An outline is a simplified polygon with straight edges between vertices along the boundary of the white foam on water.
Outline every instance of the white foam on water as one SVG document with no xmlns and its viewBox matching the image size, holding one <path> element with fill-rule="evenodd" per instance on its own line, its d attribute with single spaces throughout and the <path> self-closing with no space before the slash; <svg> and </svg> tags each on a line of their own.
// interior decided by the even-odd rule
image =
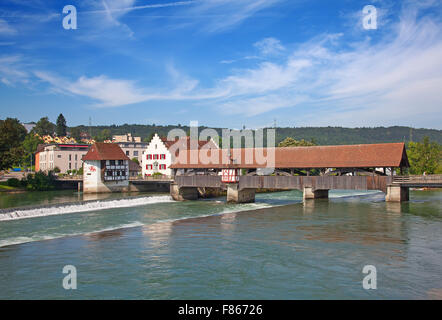
<svg viewBox="0 0 442 320">
<path fill-rule="evenodd" d="M 0 221 L 5 220 L 12 220 L 61 214 L 83 212 L 116 208 L 139 206 L 150 204 L 168 202 L 174 202 L 170 196 L 154 196 L 152 197 L 144 197 L 140 198 L 90 202 L 78 205 L 73 205 L 25 210 L 19 210 L 7 213 L 0 214 Z M 142 222 L 136 221 L 128 224 L 124 224 L 94 231 L 66 234 L 38 235 L 30 237 L 16 237 L 3 240 L 0 240 L 0 247 L 37 241 L 48 240 L 72 236 L 86 235 L 126 228 L 145 226 Z M 284 206 L 284 204 L 275 204 L 255 202 L 256 203 L 239 204 L 221 211 L 208 214 L 192 216 L 182 216 L 178 218 L 167 219 L 154 222 L 153 225 L 164 223 L 169 223 L 184 220 L 195 219 L 254 210 Z M 334 194 L 330 196 L 333 198 L 351 197 L 378 194 L 377 190 L 370 192 L 358 192 L 342 194 Z M 224 203 L 221 201 L 214 201 L 217 203 Z"/>
<path fill-rule="evenodd" d="M 173 202 L 172 198 L 169 196 L 154 196 L 150 197 L 144 197 L 129 199 L 85 202 L 81 204 L 55 206 L 21 210 L 20 209 L 0 214 L 0 221 L 4 221 L 48 216 L 64 214 L 102 210 L 116 208 L 132 207 L 158 203 Z"/>
<path fill-rule="evenodd" d="M 222 215 L 226 214 L 235 213 L 240 213 L 240 212 L 256 210 L 260 209 L 277 207 L 282 205 L 273 205 L 266 203 L 250 203 L 246 204 L 240 204 L 233 208 L 227 208 L 219 212 L 215 212 L 207 214 L 198 215 L 192 216 L 182 216 L 178 218 L 174 218 L 170 219 L 160 220 L 154 223 L 154 224 L 174 222 L 184 220 L 196 219 Z"/>
<path fill-rule="evenodd" d="M 111 227 L 98 230 L 84 233 L 71 233 L 63 234 L 41 235 L 37 235 L 30 237 L 16 237 L 3 240 L 0 240 L 0 247 L 21 244 L 31 242 L 56 239 L 73 236 L 88 235 L 102 232 L 113 231 L 115 230 L 129 228 L 143 226 L 141 222 L 136 221 L 131 223 L 118 225 L 114 227 Z"/>
<path fill-rule="evenodd" d="M 350 197 L 369 196 L 374 195 L 382 193 L 382 191 L 375 190 L 359 191 L 355 190 L 355 191 L 346 192 L 334 191 L 329 193 L 329 198 L 343 198 Z"/>
</svg>

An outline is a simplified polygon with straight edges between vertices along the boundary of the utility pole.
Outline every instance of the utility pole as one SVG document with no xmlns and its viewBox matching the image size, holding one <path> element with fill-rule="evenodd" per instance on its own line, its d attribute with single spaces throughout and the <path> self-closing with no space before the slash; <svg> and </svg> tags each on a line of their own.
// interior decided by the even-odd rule
<svg viewBox="0 0 442 320">
<path fill-rule="evenodd" d="M 92 123 L 91 117 L 89 117 L 89 138 L 92 139 L 91 127 Z"/>
</svg>

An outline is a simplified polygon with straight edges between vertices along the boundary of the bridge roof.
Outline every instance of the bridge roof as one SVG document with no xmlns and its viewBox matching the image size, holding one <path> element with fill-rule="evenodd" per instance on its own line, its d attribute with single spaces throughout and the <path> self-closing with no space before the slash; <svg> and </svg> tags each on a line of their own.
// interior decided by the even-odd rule
<svg viewBox="0 0 442 320">
<path fill-rule="evenodd" d="M 182 168 L 207 169 L 236 168 L 263 168 L 267 167 L 284 168 L 358 168 L 385 167 L 409 167 L 409 164 L 404 143 L 385 143 L 383 144 L 341 145 L 331 146 L 291 147 L 252 149 L 231 149 L 229 154 L 229 150 L 222 149 L 200 150 L 192 150 L 180 151 L 179 156 L 174 158 L 171 168 L 178 169 Z M 270 161 L 273 151 L 274 153 L 274 166 Z M 259 160 L 267 156 L 269 163 Z"/>
</svg>

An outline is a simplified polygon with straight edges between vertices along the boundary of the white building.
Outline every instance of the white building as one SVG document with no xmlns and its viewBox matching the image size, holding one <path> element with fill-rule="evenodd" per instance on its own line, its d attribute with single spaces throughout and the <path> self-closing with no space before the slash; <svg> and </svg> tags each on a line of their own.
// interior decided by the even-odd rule
<svg viewBox="0 0 442 320">
<path fill-rule="evenodd" d="M 88 152 L 83 158 L 84 165 L 83 174 L 83 189 L 84 193 L 95 193 L 116 192 L 129 191 L 129 159 L 124 153 L 118 145 L 109 143 L 97 143 L 92 146 Z"/>
<path fill-rule="evenodd" d="M 141 165 L 142 159 L 142 152 L 147 148 L 148 143 L 142 142 L 140 137 L 134 137 L 129 133 L 125 135 L 114 135 L 111 142 L 118 144 L 126 155 L 131 159 L 136 158 Z"/>
<path fill-rule="evenodd" d="M 90 146 L 83 144 L 53 144 L 45 145 L 41 144 L 38 147 L 35 157 L 35 171 L 42 171 L 46 172 L 56 170 L 57 167 L 61 173 L 67 173 L 68 170 L 79 170 L 83 164 L 82 158 L 88 151 Z"/>
<path fill-rule="evenodd" d="M 168 140 L 160 138 L 156 133 L 148 144 L 146 150 L 143 152 L 141 165 L 142 169 L 142 173 L 143 177 L 151 176 L 155 173 L 159 173 L 166 176 L 172 176 L 172 170 L 170 167 L 173 161 L 172 153 L 170 151 L 171 147 L 176 143 L 180 145 L 186 145 L 189 150 L 190 148 L 190 137 L 180 138 L 184 140 L 184 141 L 179 142 L 181 140 Z M 208 141 L 198 141 L 198 149 L 205 145 L 209 143 L 211 144 L 211 148 L 220 148 L 212 139 Z"/>
</svg>

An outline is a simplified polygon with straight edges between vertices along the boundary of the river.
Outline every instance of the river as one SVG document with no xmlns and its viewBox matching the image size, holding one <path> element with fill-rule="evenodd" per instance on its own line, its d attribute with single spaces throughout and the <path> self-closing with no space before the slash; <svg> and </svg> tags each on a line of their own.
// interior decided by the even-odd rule
<svg viewBox="0 0 442 320">
<path fill-rule="evenodd" d="M 84 198 L 82 194 L 65 191 L 0 195 L 0 276 L 0 299 L 221 299 L 442 299 L 442 191 L 410 191 L 410 201 L 403 203 L 386 203 L 382 192 L 330 191 L 330 199 L 302 202 L 302 192 L 297 191 L 263 194 L 257 194 L 255 204 L 225 204 L 224 198 L 174 203 L 167 194 L 106 195 Z M 65 276 L 62 272 L 64 265 L 74 265 L 77 271 L 77 290 L 65 290 L 61 284 Z M 365 290 L 361 284 L 365 276 L 361 270 L 367 265 L 376 266 L 377 290 Z"/>
</svg>

